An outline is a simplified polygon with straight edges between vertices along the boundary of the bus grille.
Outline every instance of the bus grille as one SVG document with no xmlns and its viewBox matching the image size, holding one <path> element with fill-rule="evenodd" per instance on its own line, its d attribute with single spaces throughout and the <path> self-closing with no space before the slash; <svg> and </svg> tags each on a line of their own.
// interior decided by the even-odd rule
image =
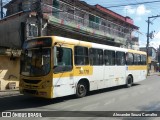
<svg viewBox="0 0 160 120">
<path fill-rule="evenodd" d="M 31 90 L 25 89 L 24 88 L 23 93 L 36 94 L 37 94 L 37 91 L 35 90 Z"/>
<path fill-rule="evenodd" d="M 26 83 L 33 84 L 37 84 L 42 80 L 33 80 L 24 79 L 22 80 Z"/>
</svg>

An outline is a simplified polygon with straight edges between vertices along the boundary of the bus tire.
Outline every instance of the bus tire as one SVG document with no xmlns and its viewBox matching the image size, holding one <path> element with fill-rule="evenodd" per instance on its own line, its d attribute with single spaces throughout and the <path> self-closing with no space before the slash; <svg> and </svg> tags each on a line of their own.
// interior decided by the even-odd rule
<svg viewBox="0 0 160 120">
<path fill-rule="evenodd" d="M 126 80 L 126 87 L 128 88 L 132 86 L 133 82 L 132 77 L 130 76 L 128 76 Z"/>
<path fill-rule="evenodd" d="M 82 98 L 82 97 L 86 96 L 87 92 L 87 85 L 83 82 L 79 82 L 77 85 L 76 91 L 76 95 L 78 98 Z"/>
</svg>

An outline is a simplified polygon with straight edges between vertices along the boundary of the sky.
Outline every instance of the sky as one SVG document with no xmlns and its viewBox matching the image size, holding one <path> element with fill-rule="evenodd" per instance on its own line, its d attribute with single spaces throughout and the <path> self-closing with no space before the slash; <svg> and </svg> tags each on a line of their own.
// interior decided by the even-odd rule
<svg viewBox="0 0 160 120">
<path fill-rule="evenodd" d="M 108 7 L 118 5 L 125 5 L 127 6 L 115 7 L 107 8 L 123 16 L 128 16 L 132 19 L 133 19 L 135 25 L 139 27 L 139 31 L 140 33 L 135 34 L 138 38 L 139 36 L 139 41 L 140 47 L 144 47 L 146 46 L 147 36 L 146 38 L 147 32 L 148 24 L 147 23 L 148 17 L 160 15 L 160 1 L 158 2 L 154 2 L 156 0 L 82 0 L 84 1 L 91 5 L 99 4 L 103 6 L 104 7 Z M 156 17 L 158 18 L 151 18 L 150 21 L 152 21 L 152 24 L 149 25 L 150 27 L 150 34 L 153 30 L 154 35 L 153 39 L 150 39 L 150 46 L 155 47 L 153 48 L 158 48 L 160 44 L 160 17 Z M 144 4 L 132 5 L 128 5 L 130 4 L 137 3 L 141 3 L 144 2 L 153 2 L 153 3 Z"/>
</svg>

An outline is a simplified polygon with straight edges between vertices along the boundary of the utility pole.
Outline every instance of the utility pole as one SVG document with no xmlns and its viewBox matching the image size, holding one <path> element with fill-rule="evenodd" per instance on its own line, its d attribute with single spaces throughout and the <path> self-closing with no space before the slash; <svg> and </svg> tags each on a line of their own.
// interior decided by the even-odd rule
<svg viewBox="0 0 160 120">
<path fill-rule="evenodd" d="M 148 22 L 147 20 L 148 25 L 147 34 L 147 42 L 146 46 L 147 58 L 147 75 L 149 75 L 149 63 L 148 65 L 149 59 L 148 61 L 149 57 L 149 28 L 150 22 L 150 18 L 148 16 Z"/>
<path fill-rule="evenodd" d="M 42 10 L 41 6 L 42 8 L 41 3 L 43 1 L 39 0 L 38 1 L 38 2 L 37 6 L 38 4 L 37 9 L 38 7 L 37 12 L 38 26 L 38 36 L 42 36 L 42 19 L 43 17 Z"/>
<path fill-rule="evenodd" d="M 1 11 L 1 20 L 3 17 L 3 1 L 2 0 L 0 1 Z"/>
<path fill-rule="evenodd" d="M 151 22 L 150 20 L 151 18 L 155 18 L 160 17 L 160 15 L 158 15 L 156 16 L 148 17 L 147 23 L 148 23 L 147 36 L 147 42 L 146 46 L 147 58 L 147 76 L 149 73 L 149 68 L 148 64 L 149 60 L 148 62 L 149 54 L 149 41 L 150 43 L 149 38 L 153 37 L 149 35 L 151 35 L 149 32 L 149 26 Z"/>
</svg>

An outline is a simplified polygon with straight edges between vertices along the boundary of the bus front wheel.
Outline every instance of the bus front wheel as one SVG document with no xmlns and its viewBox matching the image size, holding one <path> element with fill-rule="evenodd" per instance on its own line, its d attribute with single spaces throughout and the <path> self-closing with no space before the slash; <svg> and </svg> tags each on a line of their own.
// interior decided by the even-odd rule
<svg viewBox="0 0 160 120">
<path fill-rule="evenodd" d="M 133 82 L 132 77 L 130 76 L 128 76 L 126 80 L 126 87 L 128 88 L 132 86 Z"/>
<path fill-rule="evenodd" d="M 76 92 L 76 96 L 80 98 L 86 96 L 87 92 L 87 85 L 83 82 L 79 82 L 77 86 Z"/>
</svg>

